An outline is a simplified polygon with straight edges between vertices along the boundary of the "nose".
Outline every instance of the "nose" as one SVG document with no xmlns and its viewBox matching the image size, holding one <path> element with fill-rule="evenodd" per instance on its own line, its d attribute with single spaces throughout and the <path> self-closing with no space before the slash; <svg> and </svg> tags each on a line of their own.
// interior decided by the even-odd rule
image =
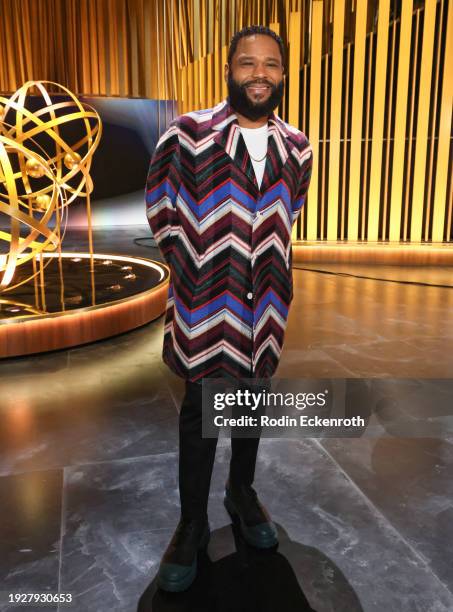
<svg viewBox="0 0 453 612">
<path fill-rule="evenodd" d="M 252 78 L 257 79 L 266 79 L 267 77 L 267 70 L 265 62 L 257 62 L 254 64 L 254 68 Z"/>
</svg>

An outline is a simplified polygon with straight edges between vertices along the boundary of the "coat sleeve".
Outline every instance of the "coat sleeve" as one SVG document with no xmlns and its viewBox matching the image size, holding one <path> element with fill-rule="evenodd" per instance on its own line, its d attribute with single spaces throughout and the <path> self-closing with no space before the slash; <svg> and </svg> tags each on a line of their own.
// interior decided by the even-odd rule
<svg viewBox="0 0 453 612">
<path fill-rule="evenodd" d="M 305 138 L 305 146 L 302 152 L 302 162 L 301 166 L 298 191 L 294 200 L 292 211 L 293 216 L 292 219 L 293 224 L 295 223 L 301 211 L 302 206 L 304 205 L 311 178 L 313 161 L 313 156 L 311 146 Z"/>
<path fill-rule="evenodd" d="M 146 191 L 146 214 L 154 237 L 165 261 L 172 268 L 174 249 L 174 240 L 177 233 L 178 223 L 178 216 L 176 202 L 181 177 L 179 157 L 179 148 L 178 129 L 176 120 L 171 123 L 169 127 L 159 140 L 151 160 L 147 178 Z"/>
</svg>

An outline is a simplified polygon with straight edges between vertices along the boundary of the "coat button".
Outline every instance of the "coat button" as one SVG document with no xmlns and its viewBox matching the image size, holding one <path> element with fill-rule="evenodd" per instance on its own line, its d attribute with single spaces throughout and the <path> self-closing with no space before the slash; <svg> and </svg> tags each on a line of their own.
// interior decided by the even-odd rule
<svg viewBox="0 0 453 612">
<path fill-rule="evenodd" d="M 253 294 L 252 292 L 248 292 L 247 295 L 247 299 L 251 300 L 253 298 Z"/>
</svg>

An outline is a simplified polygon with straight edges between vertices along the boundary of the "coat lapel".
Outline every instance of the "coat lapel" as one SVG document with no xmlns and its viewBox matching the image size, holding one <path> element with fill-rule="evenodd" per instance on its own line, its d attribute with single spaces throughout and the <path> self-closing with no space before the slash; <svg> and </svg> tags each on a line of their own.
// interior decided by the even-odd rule
<svg viewBox="0 0 453 612">
<path fill-rule="evenodd" d="M 287 132 L 284 124 L 274 113 L 268 122 L 268 145 L 265 170 L 260 191 L 263 192 L 276 183 L 282 175 L 283 168 L 291 152 L 293 146 L 287 137 Z"/>
<path fill-rule="evenodd" d="M 258 189 L 252 163 L 235 114 L 227 102 L 224 102 L 219 105 L 219 110 L 213 114 L 213 128 L 217 133 L 214 138 L 214 141 L 223 148 L 236 165 L 254 186 Z"/>
<path fill-rule="evenodd" d="M 235 114 L 227 99 L 219 104 L 215 109 L 212 118 L 212 128 L 216 133 L 214 141 L 221 146 L 258 192 L 262 193 L 276 182 L 279 178 L 293 146 L 288 137 L 289 133 L 283 121 L 274 113 L 268 118 L 268 144 L 265 170 L 260 190 L 259 189 L 251 160 Z"/>
</svg>

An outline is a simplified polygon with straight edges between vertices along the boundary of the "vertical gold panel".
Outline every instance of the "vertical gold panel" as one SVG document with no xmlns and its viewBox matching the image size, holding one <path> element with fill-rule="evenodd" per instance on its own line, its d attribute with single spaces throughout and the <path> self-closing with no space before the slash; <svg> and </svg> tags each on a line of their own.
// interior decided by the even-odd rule
<svg viewBox="0 0 453 612">
<path fill-rule="evenodd" d="M 282 101 L 279 107 L 274 111 L 281 116 L 283 120 L 287 119 L 285 115 L 286 101 L 287 92 L 285 87 L 283 95 Z M 280 23 L 274 21 L 269 24 L 270 29 L 274 31 L 276 34 L 280 35 Z M 275 15 L 273 18 L 274 20 L 277 16 L 274 4 L 274 11 Z M 260 23 L 265 23 L 265 19 L 263 17 L 260 21 Z M 263 8 L 266 9 L 266 7 L 264 4 Z"/>
<path fill-rule="evenodd" d="M 408 98 L 408 87 L 410 60 L 413 0 L 403 0 L 401 18 L 399 50 L 395 120 L 394 142 L 390 212 L 390 241 L 399 241 L 400 237 L 404 164 Z"/>
<path fill-rule="evenodd" d="M 183 114 L 183 109 L 185 106 L 186 91 L 187 75 L 187 67 L 183 66 L 179 71 L 180 90 L 180 94 L 177 100 L 177 115 Z"/>
<path fill-rule="evenodd" d="M 379 5 L 378 31 L 376 55 L 375 74 L 374 101 L 371 160 L 368 218 L 368 241 L 377 241 L 379 228 L 378 226 L 379 218 L 381 182 L 383 139 L 383 129 L 386 95 L 387 52 L 389 28 L 389 0 L 380 0 Z"/>
<path fill-rule="evenodd" d="M 190 81 L 190 63 L 184 68 L 185 86 L 185 93 L 183 103 L 184 112 L 190 111 L 191 105 L 191 98 L 190 93 L 192 90 L 192 84 Z"/>
<path fill-rule="evenodd" d="M 360 237 L 363 241 L 365 239 L 366 217 L 366 196 L 367 174 L 368 163 L 369 141 L 370 110 L 371 90 L 371 78 L 368 78 L 367 92 L 366 95 L 367 102 L 365 112 L 365 138 L 364 157 L 362 167 L 363 165 L 363 176 L 362 180 L 363 184 L 362 199 L 362 210 L 360 228 Z M 374 42 L 374 35 L 371 34 L 369 43 L 368 62 L 368 66 L 371 66 Z"/>
<path fill-rule="evenodd" d="M 121 25 L 119 29 L 120 35 L 119 51 L 121 59 L 120 70 L 120 95 L 126 96 L 130 94 L 130 89 L 129 80 L 131 76 L 128 71 L 128 67 L 131 61 L 131 56 L 127 32 L 128 22 L 126 12 L 126 7 L 122 7 L 120 18 Z"/>
<path fill-rule="evenodd" d="M 153 42 L 153 55 L 155 52 L 156 68 L 156 75 L 153 74 L 153 84 L 156 89 L 157 87 L 157 98 L 160 99 L 160 95 L 161 69 L 161 60 L 160 55 L 158 51 L 157 45 L 157 41 L 159 34 L 159 22 L 158 20 L 159 16 L 158 7 L 156 4 L 156 13 L 154 14 L 154 18 L 156 26 L 156 36 Z M 160 113 L 160 105 L 158 108 L 158 113 Z M 155 80 L 157 76 L 157 81 Z"/>
<path fill-rule="evenodd" d="M 413 137 L 412 139 L 414 119 L 415 97 L 416 69 L 417 64 L 414 60 L 411 75 L 411 91 L 409 117 L 409 136 L 407 158 L 407 166 L 410 170 L 412 163 Z M 404 217 L 403 222 L 403 240 L 407 240 L 408 234 L 409 197 L 410 191 L 410 172 L 408 171 L 406 176 L 405 193 L 404 206 L 403 213 Z M 418 44 L 420 24 L 420 10 L 416 10 L 415 31 L 415 43 L 413 55 L 414 57 L 418 57 Z"/>
<path fill-rule="evenodd" d="M 433 52 L 436 10 L 437 0 L 426 0 L 425 4 L 422 51 L 418 103 L 416 147 L 414 170 L 413 193 L 411 219 L 411 241 L 421 241 L 425 183 L 428 125 L 430 106 L 430 98 Z"/>
<path fill-rule="evenodd" d="M 331 89 L 329 167 L 328 202 L 327 240 L 337 240 L 338 222 L 339 190 L 341 119 L 342 97 L 343 53 L 344 39 L 344 22 L 345 0 L 335 0 L 334 5 L 333 40 Z"/>
<path fill-rule="evenodd" d="M 85 27 L 81 33 L 81 37 L 80 52 L 82 56 L 82 80 L 81 84 L 82 88 L 82 92 L 87 92 L 89 88 L 90 79 L 88 74 L 90 65 L 89 42 L 89 33 Z M 86 5 L 85 0 L 83 0 L 80 4 L 81 19 L 87 23 L 88 21 L 87 9 Z"/>
<path fill-rule="evenodd" d="M 387 125 L 383 127 L 386 131 L 385 136 L 385 154 L 384 185 L 384 189 L 382 207 L 382 239 L 386 240 L 387 219 L 389 215 L 389 205 L 388 200 L 390 168 L 390 155 L 391 133 L 391 121 L 387 120 Z M 395 60 L 396 38 L 396 23 L 394 20 L 391 27 L 392 31 L 391 60 L 389 80 L 389 90 L 386 97 L 387 101 L 387 107 L 388 117 L 391 117 L 394 86 L 394 72 Z"/>
<path fill-rule="evenodd" d="M 186 112 L 194 109 L 195 98 L 194 85 L 194 63 L 190 62 L 188 66 L 188 91 Z"/>
<path fill-rule="evenodd" d="M 99 94 L 99 83 L 96 63 L 91 60 L 94 56 L 93 52 L 96 48 L 96 44 L 95 37 L 96 31 L 93 24 L 96 23 L 96 17 L 95 13 L 96 5 L 92 3 L 87 3 L 86 7 L 87 23 L 86 21 L 87 45 L 87 50 L 89 61 L 89 69 L 87 72 L 89 76 L 88 82 L 91 82 L 91 86 L 94 93 L 97 95 Z"/>
<path fill-rule="evenodd" d="M 235 31 L 235 26 L 237 7 L 237 2 L 235 1 L 234 0 L 230 6 L 230 27 L 229 38 L 231 39 Z"/>
<path fill-rule="evenodd" d="M 319 179 L 319 147 L 320 113 L 321 74 L 322 39 L 323 23 L 323 0 L 313 0 L 312 7 L 311 40 L 310 108 L 309 133 L 309 137 L 313 152 L 313 166 L 310 193 L 308 200 L 307 215 L 307 240 L 316 240 L 317 236 L 318 181 Z"/>
<path fill-rule="evenodd" d="M 346 179 L 347 157 L 348 123 L 349 97 L 350 63 L 351 65 L 351 44 L 347 44 L 346 85 L 344 98 L 345 112 L 344 110 L 345 120 L 345 124 L 343 140 L 342 184 L 341 209 L 341 215 L 340 238 L 342 241 L 345 237 L 345 222 L 346 214 L 345 210 L 347 205 L 346 200 Z"/>
<path fill-rule="evenodd" d="M 307 118 L 307 66 L 303 66 L 303 100 L 302 123 L 302 131 L 305 133 L 307 129 L 307 124 L 306 126 Z"/>
<path fill-rule="evenodd" d="M 452 223 L 453 205 L 453 189 L 450 189 L 449 200 L 447 203 L 447 221 L 446 234 L 447 238 L 449 238 L 451 234 Z"/>
<path fill-rule="evenodd" d="M 176 11 L 175 4 L 175 0 L 171 0 L 170 23 L 170 37 L 171 35 L 170 54 L 171 58 L 176 58 L 171 63 L 172 67 L 171 80 L 171 86 L 170 99 L 176 102 L 179 98 L 180 92 L 180 83 L 178 78 L 180 65 L 177 41 L 177 36 L 178 28 L 175 28 Z M 175 108 L 173 105 L 172 117 L 175 117 Z"/>
<path fill-rule="evenodd" d="M 178 0 L 179 16 L 179 32 L 180 50 L 182 57 L 182 61 L 184 65 L 188 65 L 190 61 L 189 52 L 188 28 L 187 19 L 187 4 L 181 0 Z"/>
<path fill-rule="evenodd" d="M 215 5 L 213 1 L 209 0 L 208 4 L 207 31 L 207 55 L 214 53 L 214 30 L 215 26 L 214 15 Z"/>
<path fill-rule="evenodd" d="M 213 94 L 214 90 L 213 67 L 214 63 L 213 62 L 213 54 L 209 53 L 206 58 L 207 62 L 207 95 L 206 102 L 207 100 L 207 105 L 210 109 L 214 104 L 214 98 Z"/>
<path fill-rule="evenodd" d="M 322 135 L 322 150 L 320 154 L 322 160 L 321 171 L 321 196 L 318 202 L 318 211 L 320 208 L 320 235 L 322 239 L 325 239 L 325 227 L 326 193 L 326 164 L 328 143 L 327 142 L 327 132 L 328 118 L 327 114 L 328 102 L 328 82 L 329 66 L 328 57 L 324 55 L 324 67 L 323 71 L 324 85 L 324 99 L 322 100 L 323 108 L 323 117 L 322 124 L 323 128 Z"/>
<path fill-rule="evenodd" d="M 207 6 L 208 2 L 204 1 L 200 3 L 200 12 L 198 16 L 200 27 L 200 56 L 205 57 L 207 53 L 207 29 L 206 31 L 208 21 Z"/>
<path fill-rule="evenodd" d="M 308 72 L 306 64 L 303 69 L 303 104 L 302 131 L 307 135 L 307 70 Z M 300 231 L 297 239 L 303 239 L 305 231 L 305 224 L 307 212 L 306 208 L 308 195 L 307 196 L 306 201 L 301 214 L 299 218 L 300 220 Z"/>
<path fill-rule="evenodd" d="M 290 30 L 289 43 L 289 66 L 288 70 L 289 78 L 289 89 L 288 120 L 291 125 L 298 126 L 299 122 L 300 83 L 300 57 L 301 35 L 301 14 L 297 12 L 290 13 L 290 22 L 289 26 Z M 297 240 L 297 231 L 298 223 L 293 225 L 292 234 L 292 239 Z"/>
<path fill-rule="evenodd" d="M 293 12 L 290 16 L 289 57 L 289 68 L 288 72 L 289 80 L 289 111 L 288 120 L 290 124 L 297 126 L 299 122 L 300 78 L 300 67 L 301 31 L 301 13 Z"/>
<path fill-rule="evenodd" d="M 362 135 L 362 128 L 364 93 L 364 75 L 366 51 L 367 0 L 357 0 L 356 12 L 354 46 L 354 62 L 351 128 L 351 143 L 349 185 L 348 220 L 348 240 L 357 240 L 358 236 L 359 216 L 360 178 Z"/>
<path fill-rule="evenodd" d="M 325 223 L 326 225 L 326 217 L 327 199 L 329 186 L 326 187 L 327 165 L 327 154 L 329 145 L 327 137 L 327 123 L 328 119 L 327 112 L 329 97 L 329 65 L 328 58 L 325 54 L 324 59 L 324 98 L 322 102 L 324 108 L 323 117 L 322 148 L 321 159 L 322 157 L 321 178 L 321 202 L 317 204 L 321 209 L 320 213 L 321 221 L 319 231 L 322 239 L 325 240 L 326 236 Z"/>
<path fill-rule="evenodd" d="M 453 0 L 449 0 L 448 5 L 448 17 L 446 37 L 446 44 L 444 62 L 443 87 L 441 97 L 440 118 L 436 176 L 433 215 L 433 224 L 432 241 L 442 241 L 444 232 L 444 219 L 447 196 L 446 192 L 448 183 L 449 159 L 451 142 L 450 138 L 452 117 L 453 89 Z"/>
<path fill-rule="evenodd" d="M 158 4 L 156 4 L 156 40 L 157 77 L 157 97 L 159 101 L 160 99 L 161 85 L 160 56 L 157 49 L 157 41 L 159 38 L 160 33 L 159 20 Z M 165 127 L 165 123 L 161 126 L 161 105 L 158 101 L 157 112 L 157 117 L 158 135 L 160 135 Z"/>
<path fill-rule="evenodd" d="M 207 101 L 207 85 L 206 72 L 207 58 L 202 56 L 199 61 L 199 72 L 200 76 L 199 80 L 200 94 L 200 100 L 199 104 L 200 104 L 199 108 L 208 108 Z"/>
<path fill-rule="evenodd" d="M 154 42 L 151 37 L 145 36 L 144 40 L 144 44 L 145 60 L 149 62 L 154 55 L 152 51 L 152 43 Z M 149 97 L 151 97 L 153 89 L 152 78 L 152 70 L 145 70 L 145 89 Z M 150 9 L 150 5 L 145 5 L 145 18 L 148 23 L 152 23 L 154 15 L 152 15 Z"/>
<path fill-rule="evenodd" d="M 237 28 L 238 30 L 242 29 L 243 26 L 244 28 L 244 6 L 242 3 L 238 11 L 237 20 Z"/>
<path fill-rule="evenodd" d="M 227 12 L 226 4 L 226 0 L 218 0 L 219 11 L 220 23 L 219 22 L 220 32 L 220 43 L 222 47 L 225 45 L 226 39 Z"/>
<path fill-rule="evenodd" d="M 426 177 L 426 192 L 428 195 L 426 203 L 426 210 L 425 217 L 426 221 L 423 229 L 425 242 L 429 240 L 430 226 L 429 221 L 431 217 L 432 209 L 433 164 L 434 159 L 435 137 L 435 132 L 436 122 L 434 119 L 431 123 L 430 133 L 428 137 L 429 150 L 428 151 Z M 441 43 L 438 39 L 436 57 L 433 63 L 435 70 L 433 77 L 433 88 L 434 90 L 431 101 L 432 109 L 437 109 L 438 105 L 440 70 L 440 63 Z M 439 22 L 442 23 L 443 19 L 443 12 L 445 3 L 444 0 L 440 0 L 439 7 Z"/>
<path fill-rule="evenodd" d="M 99 10 L 96 16 L 97 22 L 97 34 L 96 47 L 93 51 L 92 57 L 94 57 L 98 54 L 97 68 L 99 81 L 99 90 L 101 94 L 105 94 L 107 89 L 106 84 L 106 61 L 107 39 L 104 27 L 103 12 Z"/>
<path fill-rule="evenodd" d="M 222 99 L 225 99 L 227 95 L 227 85 L 223 77 L 223 73 L 222 71 L 221 88 L 221 95 Z M 222 66 L 224 66 L 227 62 L 227 57 L 228 47 L 223 45 L 222 50 Z"/>
<path fill-rule="evenodd" d="M 221 100 L 222 96 L 222 82 L 224 79 L 224 66 L 222 62 L 222 58 L 219 52 L 220 46 L 220 25 L 217 19 L 215 24 L 214 41 L 215 50 L 214 59 L 214 96 L 216 105 Z M 218 16 L 218 7 L 216 10 L 216 16 Z"/>
<path fill-rule="evenodd" d="M 193 73 L 194 77 L 193 84 L 194 93 L 193 108 L 190 110 L 198 110 L 200 107 L 200 62 L 199 58 L 193 62 Z"/>
<path fill-rule="evenodd" d="M 0 21 L 0 58 L 9 58 L 14 57 L 14 43 L 12 40 L 12 33 L 8 23 L 12 23 L 12 18 L 10 14 L 11 8 L 9 5 L 4 3 L 3 10 L 3 17 Z M 3 61 L 0 72 L 0 90 L 3 92 L 13 91 L 17 88 L 12 85 L 19 81 L 19 79 L 23 81 L 22 76 L 16 75 L 16 69 L 17 63 L 9 61 Z"/>
<path fill-rule="evenodd" d="M 193 23 L 192 22 L 193 42 L 193 50 L 194 60 L 198 60 L 201 54 L 200 51 L 200 0 L 192 0 L 191 3 Z"/>
<path fill-rule="evenodd" d="M 108 44 L 109 48 L 110 83 L 110 95 L 119 95 L 119 82 L 118 59 L 117 41 L 118 41 L 118 19 L 109 20 L 109 40 Z M 113 14 L 113 7 L 112 0 L 109 0 L 109 10 L 110 14 Z"/>
</svg>

